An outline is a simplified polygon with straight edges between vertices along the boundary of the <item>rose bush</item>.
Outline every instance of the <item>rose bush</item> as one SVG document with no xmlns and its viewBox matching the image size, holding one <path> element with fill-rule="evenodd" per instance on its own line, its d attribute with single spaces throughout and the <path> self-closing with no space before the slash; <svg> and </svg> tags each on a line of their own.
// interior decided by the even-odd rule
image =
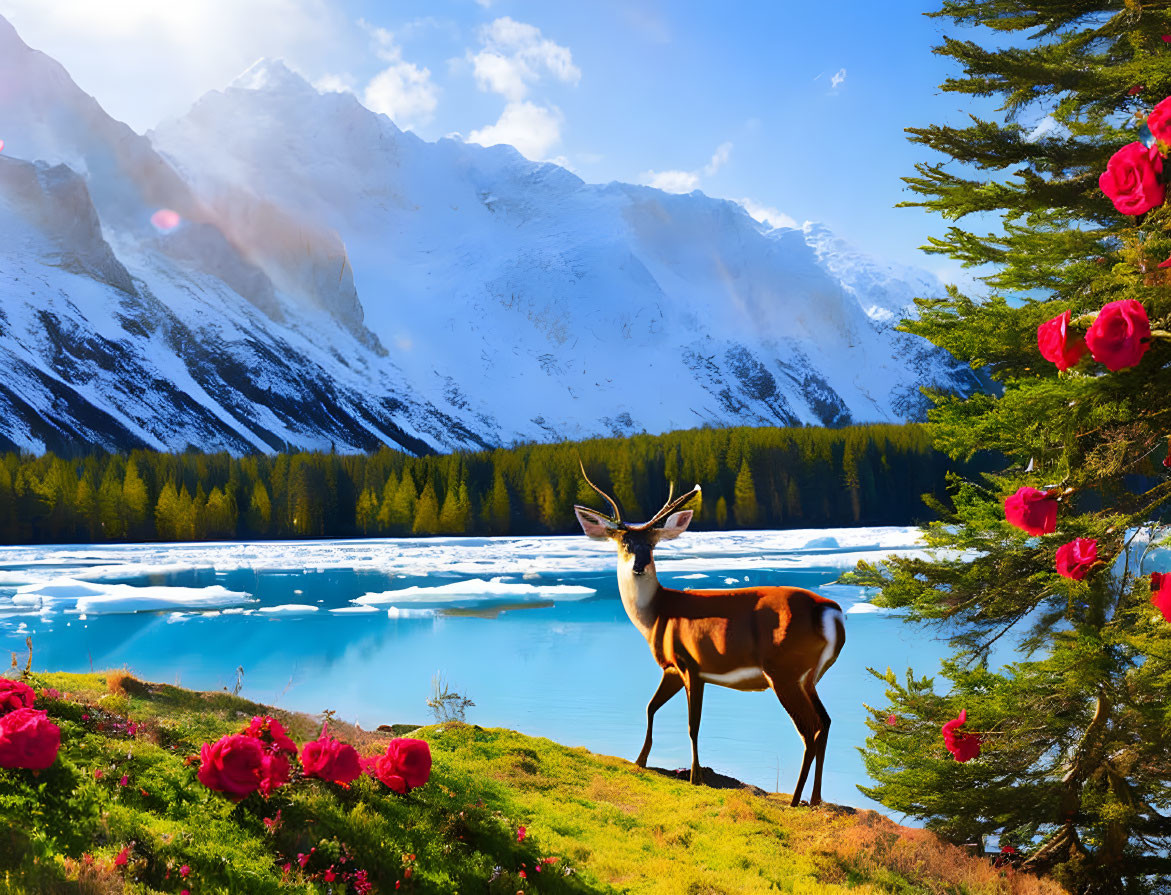
<svg viewBox="0 0 1171 895">
<path fill-rule="evenodd" d="M 282 752 L 295 757 L 298 752 L 298 748 L 294 742 L 288 735 L 280 721 L 270 716 L 255 716 L 247 727 L 242 731 L 242 735 L 255 738 L 262 742 L 272 752 Z"/>
<path fill-rule="evenodd" d="M 353 746 L 338 741 L 327 735 L 324 730 L 318 740 L 304 744 L 301 754 L 301 761 L 305 776 L 345 785 L 363 774 L 358 754 Z"/>
<path fill-rule="evenodd" d="M 1070 333 L 1071 312 L 1067 310 L 1062 314 L 1040 325 L 1037 331 L 1038 347 L 1042 357 L 1056 364 L 1059 370 L 1063 371 L 1074 365 L 1088 350 L 1084 340 L 1080 335 Z"/>
<path fill-rule="evenodd" d="M 424 785 L 429 779 L 432 762 L 429 744 L 423 740 L 408 738 L 396 738 L 390 742 L 385 753 L 375 759 L 371 764 L 372 773 L 382 782 L 394 791 L 401 794 L 412 788 Z"/>
<path fill-rule="evenodd" d="M 24 682 L 0 677 L 0 714 L 22 708 L 32 708 L 35 700 L 35 691 Z"/>
<path fill-rule="evenodd" d="M 1171 146 L 1171 96 L 1156 105 L 1149 114 L 1147 118 L 1147 126 L 1154 138 L 1163 143 Z"/>
<path fill-rule="evenodd" d="M 945 723 L 942 727 L 942 731 L 945 747 L 959 763 L 966 762 L 978 756 L 982 745 L 982 737 L 978 734 L 964 732 L 960 729 L 966 722 L 966 709 L 962 709 L 956 718 Z"/>
<path fill-rule="evenodd" d="M 1168 623 L 1171 623 L 1171 575 L 1154 573 L 1151 576 L 1151 602 L 1160 612 Z"/>
<path fill-rule="evenodd" d="M 47 713 L 23 706 L 0 717 L 0 767 L 14 769 L 19 768 L 43 771 L 56 761 L 61 739 L 61 729 L 47 717 Z"/>
<path fill-rule="evenodd" d="M 1076 580 L 1083 580 L 1098 558 L 1096 539 L 1077 538 L 1072 541 L 1059 547 L 1056 553 L 1056 570 L 1061 576 Z"/>
<path fill-rule="evenodd" d="M 262 775 L 266 773 L 265 763 L 266 755 L 263 746 L 257 738 L 241 734 L 224 736 L 214 744 L 204 743 L 201 750 L 200 765 L 197 775 L 200 782 L 209 788 L 223 793 L 234 801 L 239 801 L 261 787 Z"/>
<path fill-rule="evenodd" d="M 1006 498 L 1004 502 L 1006 522 L 1033 535 L 1049 534 L 1056 530 L 1057 500 L 1044 492 L 1024 485 L 1014 494 Z"/>
<path fill-rule="evenodd" d="M 1151 328 L 1145 308 L 1142 303 L 1133 298 L 1109 303 L 1102 308 L 1086 334 L 1085 341 L 1094 359 L 1104 364 L 1112 372 L 1137 365 L 1149 346 Z"/>
<path fill-rule="evenodd" d="M 1140 142 L 1134 142 L 1119 149 L 1107 164 L 1106 170 L 1100 175 L 1099 186 L 1121 214 L 1140 215 L 1162 204 L 1165 197 L 1165 186 L 1159 181 L 1164 162 L 1156 147 L 1148 148 Z"/>
</svg>

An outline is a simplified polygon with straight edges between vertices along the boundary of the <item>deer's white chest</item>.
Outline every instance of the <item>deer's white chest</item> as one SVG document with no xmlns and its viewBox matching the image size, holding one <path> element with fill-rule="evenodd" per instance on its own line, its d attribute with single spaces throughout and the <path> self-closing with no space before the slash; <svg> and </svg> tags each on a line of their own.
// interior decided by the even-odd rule
<svg viewBox="0 0 1171 895">
<path fill-rule="evenodd" d="M 652 601 L 659 588 L 653 565 L 648 566 L 642 575 L 636 576 L 633 572 L 633 558 L 627 559 L 619 557 L 617 575 L 620 595 L 624 608 L 632 622 L 646 636 L 653 623 Z"/>
</svg>

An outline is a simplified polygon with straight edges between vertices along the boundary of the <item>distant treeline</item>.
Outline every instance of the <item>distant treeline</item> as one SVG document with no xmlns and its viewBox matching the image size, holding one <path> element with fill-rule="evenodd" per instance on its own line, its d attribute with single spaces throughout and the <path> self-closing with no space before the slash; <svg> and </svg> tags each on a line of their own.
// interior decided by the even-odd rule
<svg viewBox="0 0 1171 895">
<path fill-rule="evenodd" d="M 862 524 L 911 524 L 929 515 L 920 497 L 927 492 L 942 496 L 948 459 L 932 449 L 926 431 L 918 425 L 871 425 L 839 429 L 797 428 L 702 429 L 670 433 L 418 457 L 387 449 L 368 455 L 305 452 L 234 457 L 227 454 L 133 452 L 128 455 L 99 453 L 73 458 L 10 453 L 0 458 L 0 543 L 377 536 L 546 534 L 578 532 L 571 506 L 576 502 L 607 511 L 609 507 L 584 483 L 577 464 L 580 455 L 592 479 L 618 499 L 626 519 L 641 522 L 664 503 L 670 479 L 679 490 L 698 482 L 704 488 L 693 527 L 703 529 L 822 527 Z"/>
</svg>

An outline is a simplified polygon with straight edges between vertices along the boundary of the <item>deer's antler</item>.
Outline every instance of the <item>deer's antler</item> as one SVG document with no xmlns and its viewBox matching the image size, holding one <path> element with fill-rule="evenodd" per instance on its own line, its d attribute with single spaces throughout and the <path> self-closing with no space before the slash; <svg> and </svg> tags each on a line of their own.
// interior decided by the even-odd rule
<svg viewBox="0 0 1171 895">
<path fill-rule="evenodd" d="M 613 509 L 613 515 L 610 521 L 614 523 L 615 527 L 625 527 L 625 523 L 621 520 L 621 512 L 616 501 L 595 484 L 591 480 L 585 470 L 584 464 L 579 456 L 579 464 L 583 476 L 586 482 L 600 495 L 608 502 Z M 585 507 L 578 507 L 576 508 L 588 510 L 591 512 L 597 512 Z"/>
</svg>

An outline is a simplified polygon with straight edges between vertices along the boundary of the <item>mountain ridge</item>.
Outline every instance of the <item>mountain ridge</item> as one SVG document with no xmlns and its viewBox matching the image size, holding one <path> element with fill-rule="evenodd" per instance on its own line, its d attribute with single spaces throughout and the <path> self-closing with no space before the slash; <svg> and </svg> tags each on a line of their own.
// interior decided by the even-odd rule
<svg viewBox="0 0 1171 895">
<path fill-rule="evenodd" d="M 8 144 L 0 160 L 0 304 L 10 312 L 0 319 L 0 446 L 50 450 L 80 440 L 113 449 L 137 446 L 242 451 L 297 447 L 365 450 L 384 442 L 415 452 L 714 425 L 825 425 L 920 418 L 924 405 L 920 386 L 967 391 L 976 385 L 971 372 L 916 338 L 894 331 L 890 323 L 930 281 L 846 250 L 825 228 L 769 229 L 729 200 L 674 195 L 625 183 L 590 184 L 555 164 L 530 162 L 509 146 L 483 147 L 448 138 L 430 144 L 361 105 L 352 94 L 320 92 L 280 61 L 261 60 L 223 89 L 203 95 L 187 114 L 140 136 L 110 117 L 51 58 L 25 47 L 9 24 L 0 24 L 0 73 L 22 88 L 0 98 L 0 130 Z M 161 208 L 177 213 L 176 226 L 160 228 L 150 217 Z M 31 107 L 51 110 L 32 123 Z"/>
</svg>

